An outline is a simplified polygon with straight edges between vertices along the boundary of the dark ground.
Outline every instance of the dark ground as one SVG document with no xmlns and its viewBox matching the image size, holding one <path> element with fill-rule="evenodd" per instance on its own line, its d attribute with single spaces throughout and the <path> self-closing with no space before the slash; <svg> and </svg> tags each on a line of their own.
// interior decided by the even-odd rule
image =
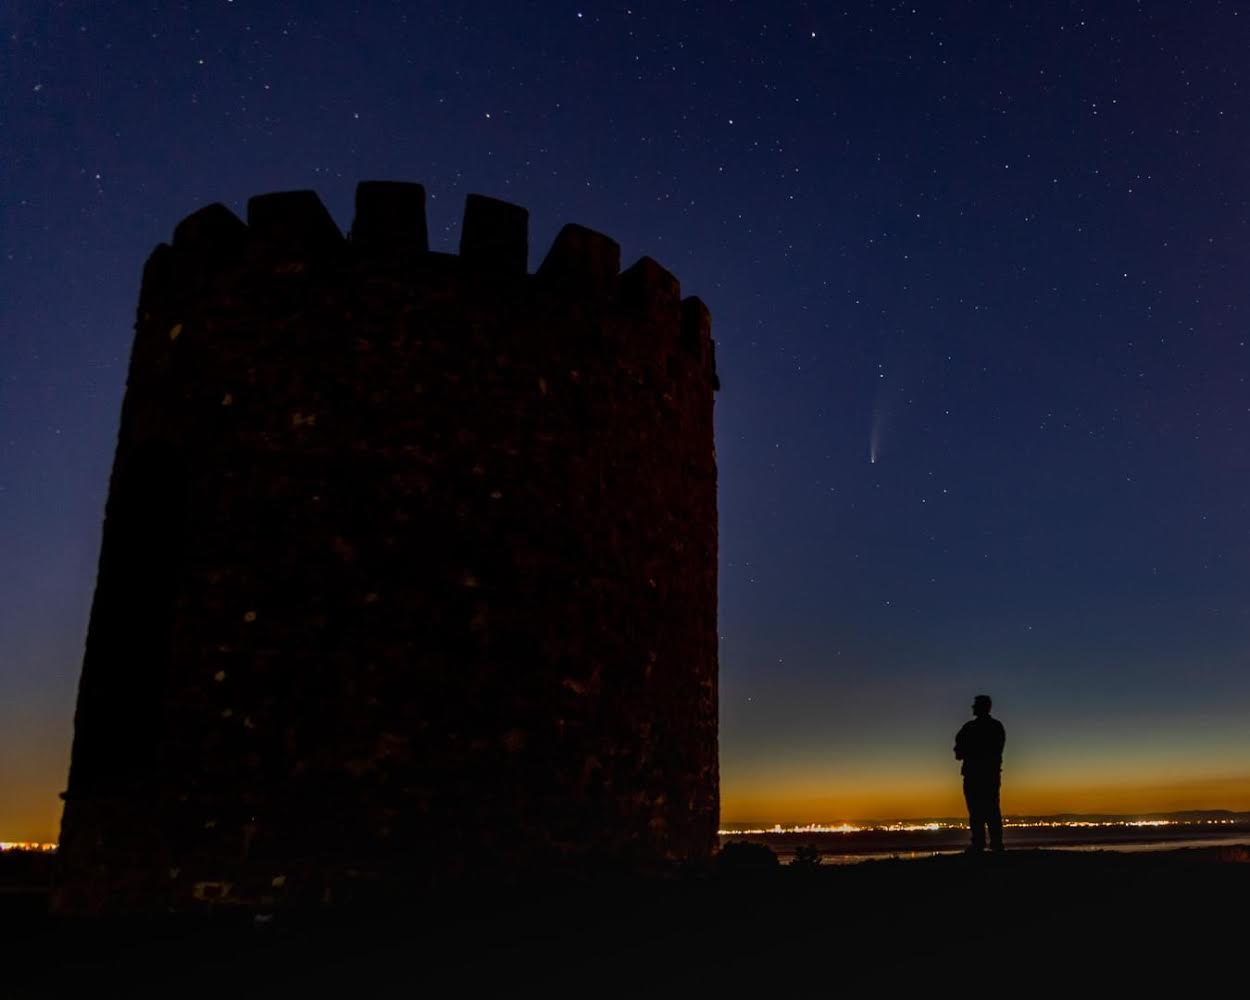
<svg viewBox="0 0 1250 1000">
<path fill-rule="evenodd" d="M 1247 967 L 1250 849 L 1222 848 L 1133 855 L 1020 851 L 998 857 L 866 862 L 860 865 L 730 871 L 669 881 L 501 890 L 414 901 L 409 908 L 344 912 L 301 920 L 279 916 L 260 926 L 249 915 L 221 912 L 204 921 L 63 922 L 44 916 L 47 858 L 28 863 L 0 856 L 0 945 L 4 954 L 4 997 L 107 996 L 401 996 L 405 995 L 635 997 L 759 996 L 803 989 L 836 996 L 851 989 L 896 995 L 917 990 L 977 990 L 978 979 L 996 991 L 1077 993 L 1101 989 L 1244 989 Z"/>
</svg>

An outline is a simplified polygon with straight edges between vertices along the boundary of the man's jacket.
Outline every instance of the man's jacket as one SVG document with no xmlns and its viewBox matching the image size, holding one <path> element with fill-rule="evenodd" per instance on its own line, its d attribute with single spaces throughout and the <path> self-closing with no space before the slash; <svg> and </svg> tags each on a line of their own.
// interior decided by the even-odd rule
<svg viewBox="0 0 1250 1000">
<path fill-rule="evenodd" d="M 985 714 L 964 724 L 956 736 L 954 752 L 957 759 L 962 760 L 961 774 L 970 779 L 998 780 L 1001 771 L 1002 755 L 1005 742 L 1005 729 L 999 721 Z"/>
</svg>

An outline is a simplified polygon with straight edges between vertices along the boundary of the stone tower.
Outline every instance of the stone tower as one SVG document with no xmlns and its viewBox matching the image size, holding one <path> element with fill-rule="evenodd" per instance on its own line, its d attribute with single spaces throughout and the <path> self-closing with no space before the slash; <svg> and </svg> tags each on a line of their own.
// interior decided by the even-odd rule
<svg viewBox="0 0 1250 1000">
<path fill-rule="evenodd" d="M 359 897 L 379 886 L 423 885 L 477 875 L 657 868 L 710 855 L 717 822 L 716 472 L 713 445 L 714 360 L 707 309 L 648 257 L 619 274 L 619 246 L 582 226 L 565 226 L 536 273 L 527 274 L 527 211 L 486 197 L 468 197 L 458 256 L 428 251 L 422 186 L 377 181 L 358 186 L 354 224 L 346 239 L 311 191 L 253 197 L 245 224 L 220 204 L 189 215 L 146 263 L 79 693 L 54 904 L 63 912 L 315 904 Z"/>
</svg>

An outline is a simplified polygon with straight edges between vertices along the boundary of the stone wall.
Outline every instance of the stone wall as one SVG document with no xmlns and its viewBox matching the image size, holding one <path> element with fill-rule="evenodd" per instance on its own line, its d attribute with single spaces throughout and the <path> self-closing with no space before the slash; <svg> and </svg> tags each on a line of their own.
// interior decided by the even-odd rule
<svg viewBox="0 0 1250 1000">
<path fill-rule="evenodd" d="M 361 183 L 351 233 L 345 238 L 311 191 L 253 197 L 246 224 L 218 204 L 188 216 L 146 264 L 80 689 L 54 905 L 63 912 L 318 904 L 390 887 L 478 876 L 664 867 L 709 856 L 717 823 L 716 477 L 712 414 L 716 378 L 707 309 L 648 257 L 618 275 L 619 246 L 581 226 L 564 227 L 536 274 L 527 274 L 527 212 L 487 197 L 468 197 L 459 255 L 429 252 L 420 185 Z"/>
</svg>

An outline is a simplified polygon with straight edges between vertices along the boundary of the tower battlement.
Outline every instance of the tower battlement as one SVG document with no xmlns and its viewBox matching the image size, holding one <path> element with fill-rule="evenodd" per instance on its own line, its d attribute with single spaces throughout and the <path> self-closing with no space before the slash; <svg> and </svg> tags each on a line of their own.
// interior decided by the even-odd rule
<svg viewBox="0 0 1250 1000">
<path fill-rule="evenodd" d="M 716 474 L 711 420 L 716 379 L 708 310 L 646 256 L 622 273 L 617 243 L 580 225 L 564 226 L 536 272 L 528 273 L 528 212 L 515 205 L 470 194 L 457 255 L 430 252 L 420 185 L 371 181 L 358 186 L 352 230 L 344 236 L 313 192 L 284 192 L 251 198 L 245 223 L 220 204 L 190 214 L 146 262 L 80 688 L 62 837 L 57 906 L 71 912 L 221 904 L 271 905 L 350 898 L 363 884 L 431 882 L 473 871 L 583 871 L 607 865 L 649 868 L 708 856 L 717 826 Z"/>
</svg>

